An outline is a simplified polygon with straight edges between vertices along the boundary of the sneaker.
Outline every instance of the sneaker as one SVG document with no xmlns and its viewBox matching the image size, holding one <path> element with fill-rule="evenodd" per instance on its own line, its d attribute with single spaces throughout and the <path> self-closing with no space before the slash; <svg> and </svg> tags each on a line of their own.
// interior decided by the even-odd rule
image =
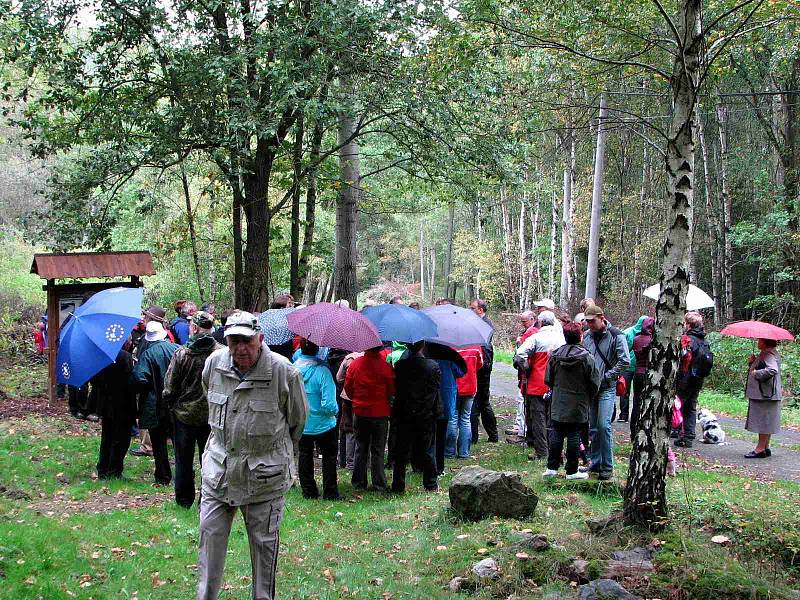
<svg viewBox="0 0 800 600">
<path fill-rule="evenodd" d="M 100 417 L 98 415 L 94 414 L 89 414 L 84 418 L 88 421 L 93 422 L 98 422 L 100 421 Z"/>
<path fill-rule="evenodd" d="M 590 475 L 586 472 L 582 472 L 579 470 L 578 472 L 566 475 L 566 480 L 588 480 Z"/>
<path fill-rule="evenodd" d="M 129 454 L 139 457 L 151 457 L 153 453 L 144 452 L 146 451 L 141 450 L 141 448 L 134 448 L 129 451 Z"/>
<path fill-rule="evenodd" d="M 542 477 L 544 479 L 557 477 L 558 473 L 558 471 L 550 469 L 547 469 L 543 472 Z"/>
<path fill-rule="evenodd" d="M 505 429 L 505 434 L 508 435 L 517 435 L 519 434 L 519 430 L 515 425 L 514 427 L 510 427 Z"/>
</svg>

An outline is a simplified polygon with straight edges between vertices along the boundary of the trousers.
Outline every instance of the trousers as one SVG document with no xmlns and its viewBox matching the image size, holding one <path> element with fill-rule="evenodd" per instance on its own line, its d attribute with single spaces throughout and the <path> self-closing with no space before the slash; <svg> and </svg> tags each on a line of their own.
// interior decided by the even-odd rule
<svg viewBox="0 0 800 600">
<path fill-rule="evenodd" d="M 201 458 L 208 438 L 210 434 L 210 426 L 206 424 L 200 425 L 188 425 L 176 418 L 173 439 L 175 454 L 175 479 L 174 483 L 176 503 L 181 506 L 191 507 L 195 499 L 195 479 L 194 464 L 195 448 L 198 453 L 198 458 Z"/>
<path fill-rule="evenodd" d="M 216 600 L 223 580 L 224 565 L 232 522 L 237 508 L 241 511 L 245 522 L 250 549 L 252 576 L 252 599 L 257 600 L 273 600 L 275 596 L 275 581 L 279 544 L 279 529 L 283 514 L 285 500 L 283 496 L 264 502 L 238 506 L 231 506 L 206 493 L 201 495 L 200 518 L 200 544 L 198 564 L 198 581 L 197 600 Z"/>
<path fill-rule="evenodd" d="M 578 472 L 578 463 L 581 440 L 581 434 L 584 424 L 576 423 L 566 423 L 555 421 L 551 421 L 551 427 L 549 433 L 549 445 L 547 461 L 547 469 L 558 470 L 561 464 L 562 458 L 562 451 L 565 437 L 567 441 L 566 456 L 566 474 L 570 475 Z"/>
<path fill-rule="evenodd" d="M 329 430 L 320 434 L 312 435 L 303 434 L 299 442 L 299 455 L 298 474 L 303 495 L 308 498 L 316 498 L 320 495 L 314 476 L 314 462 L 315 446 L 322 455 L 322 468 L 323 496 L 327 499 L 333 499 L 338 498 L 337 468 L 336 464 L 338 451 L 338 430 L 334 427 Z"/>
<path fill-rule="evenodd" d="M 104 417 L 101 420 L 101 437 L 98 462 L 96 467 L 98 478 L 122 477 L 124 458 L 128 451 L 130 444 L 130 429 L 133 422 L 133 418 Z"/>
<path fill-rule="evenodd" d="M 156 483 L 167 485 L 171 482 L 172 477 L 167 448 L 167 442 L 172 426 L 171 419 L 164 417 L 156 427 L 152 427 L 148 430 L 150 438 L 155 465 L 155 471 L 154 476 Z"/>
<path fill-rule="evenodd" d="M 472 444 L 478 443 L 479 431 L 479 426 L 481 421 L 486 432 L 487 436 L 489 442 L 498 442 L 498 438 L 497 421 L 490 402 L 490 387 L 491 369 L 480 369 L 477 375 L 477 391 L 474 398 L 471 414 L 471 426 Z"/>
<path fill-rule="evenodd" d="M 534 448 L 537 458 L 545 458 L 548 454 L 548 427 L 549 403 L 546 403 L 541 395 L 525 395 L 525 402 L 526 432 L 526 441 L 528 446 Z"/>
<path fill-rule="evenodd" d="M 355 414 L 354 419 L 354 432 L 356 443 L 354 459 L 354 467 L 352 475 L 352 484 L 354 488 L 363 489 L 367 487 L 367 467 L 369 463 L 372 485 L 379 490 L 388 489 L 384 469 L 384 454 L 387 438 L 389 422 L 388 418 L 361 417 Z"/>
<path fill-rule="evenodd" d="M 590 402 L 589 419 L 591 442 L 591 471 L 596 472 L 607 472 L 613 470 L 613 439 L 611 423 L 616 399 L 616 391 L 614 387 L 601 390 L 597 398 Z"/>
<path fill-rule="evenodd" d="M 433 441 L 435 422 L 401 422 L 396 422 L 397 434 L 395 445 L 395 460 L 393 469 L 392 492 L 405 492 L 405 478 L 407 465 L 410 457 L 412 463 L 421 464 L 423 472 L 423 486 L 428 490 L 433 490 L 437 488 L 437 472 L 435 460 L 428 451 Z"/>
</svg>

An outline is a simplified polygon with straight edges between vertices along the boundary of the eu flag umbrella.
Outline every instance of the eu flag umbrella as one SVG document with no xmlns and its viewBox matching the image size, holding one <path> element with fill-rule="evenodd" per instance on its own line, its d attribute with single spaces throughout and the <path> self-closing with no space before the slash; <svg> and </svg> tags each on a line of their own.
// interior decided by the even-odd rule
<svg viewBox="0 0 800 600">
<path fill-rule="evenodd" d="M 143 293 L 142 288 L 128 288 L 118 287 L 98 292 L 72 314 L 60 332 L 57 360 L 57 382 L 79 387 L 115 360 L 122 346 L 141 317 L 141 304 Z"/>
</svg>

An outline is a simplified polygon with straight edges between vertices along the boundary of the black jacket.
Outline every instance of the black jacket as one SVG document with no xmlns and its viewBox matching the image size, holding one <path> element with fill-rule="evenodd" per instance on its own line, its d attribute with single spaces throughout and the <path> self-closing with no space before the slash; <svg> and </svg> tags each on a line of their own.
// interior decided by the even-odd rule
<svg viewBox="0 0 800 600">
<path fill-rule="evenodd" d="M 99 416 L 116 419 L 128 419 L 132 424 L 135 419 L 137 411 L 136 394 L 129 382 L 129 378 L 133 368 L 131 353 L 121 349 L 114 363 L 110 364 L 90 379 L 90 402 L 94 402 Z"/>
<path fill-rule="evenodd" d="M 579 344 L 566 344 L 551 352 L 545 374 L 545 383 L 551 387 L 551 420 L 564 423 L 587 423 L 589 402 L 596 395 L 600 385 L 601 373 L 589 351 Z"/>
<path fill-rule="evenodd" d="M 396 391 L 392 415 L 393 419 L 404 422 L 410 422 L 431 423 L 444 415 L 440 395 L 440 388 L 441 374 L 439 367 L 435 361 L 407 351 L 395 365 L 395 379 Z"/>
</svg>

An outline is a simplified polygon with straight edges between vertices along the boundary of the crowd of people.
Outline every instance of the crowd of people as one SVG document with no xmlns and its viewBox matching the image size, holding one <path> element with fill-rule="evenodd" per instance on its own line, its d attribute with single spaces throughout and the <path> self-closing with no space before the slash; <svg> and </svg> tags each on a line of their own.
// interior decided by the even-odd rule
<svg viewBox="0 0 800 600">
<path fill-rule="evenodd" d="M 410 344 L 393 343 L 360 352 L 321 347 L 300 336 L 280 345 L 267 346 L 256 315 L 240 310 L 227 310 L 217 320 L 214 307 L 186 302 L 175 303 L 176 316 L 168 322 L 164 307 L 149 306 L 115 361 L 89 380 L 88 404 L 102 422 L 97 474 L 99 478 L 122 477 L 125 455 L 153 456 L 155 484 L 173 483 L 167 440 L 174 446 L 174 487 L 176 504 L 189 508 L 196 502 L 194 450 L 201 460 L 199 598 L 217 598 L 235 508 L 242 512 L 250 539 L 254 597 L 273 598 L 279 529 L 286 493 L 296 479 L 305 498 L 339 499 L 339 469 L 349 470 L 353 489 L 404 494 L 408 466 L 422 473 L 423 488 L 436 491 L 447 459 L 467 459 L 482 427 L 490 444 L 500 441 L 489 392 L 494 353 L 491 336 L 484 345 L 455 349 L 461 358 L 435 356 L 423 341 Z M 545 297 L 519 316 L 521 329 L 513 359 L 519 374 L 518 414 L 513 427 L 506 431 L 508 442 L 528 447 L 528 460 L 546 460 L 543 478 L 555 477 L 564 463 L 567 480 L 611 479 L 614 469 L 614 442 L 611 423 L 616 419 L 636 428 L 655 334 L 653 317 L 645 316 L 623 331 L 610 324 L 603 308 L 588 297 L 573 318 Z M 675 393 L 681 397 L 682 425 L 673 432 L 675 447 L 693 446 L 698 394 L 713 363 L 699 312 L 686 313 Z M 760 400 L 780 398 L 779 359 L 772 343 L 759 340 L 760 355 L 751 360 L 747 390 L 752 403 L 747 428 L 760 434 L 758 445 L 748 458 L 770 456 L 769 435 L 779 428 L 779 408 L 765 407 Z M 475 298 L 468 307 L 490 326 L 486 302 Z M 285 293 L 274 300 L 272 308 L 293 307 L 295 299 Z M 315 475 L 315 460 L 321 457 L 321 495 Z M 129 451 L 132 434 L 139 435 L 139 447 Z"/>
</svg>

